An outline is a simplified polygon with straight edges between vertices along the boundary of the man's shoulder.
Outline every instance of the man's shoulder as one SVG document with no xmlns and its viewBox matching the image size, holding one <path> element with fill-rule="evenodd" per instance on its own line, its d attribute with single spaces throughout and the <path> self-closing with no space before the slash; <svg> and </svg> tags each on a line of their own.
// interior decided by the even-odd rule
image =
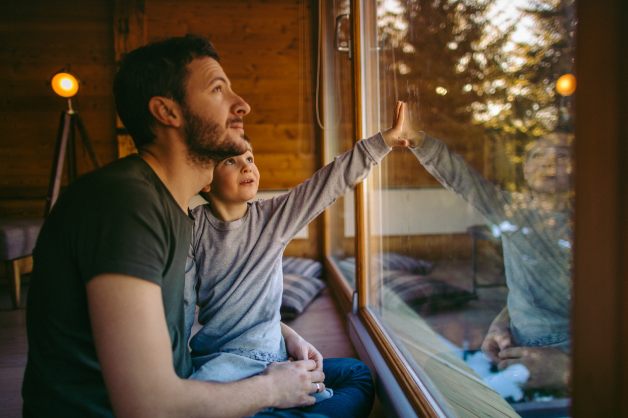
<svg viewBox="0 0 628 418">
<path fill-rule="evenodd" d="M 104 167 L 80 178 L 76 183 L 77 194 L 99 195 L 105 196 L 109 199 L 128 199 L 130 203 L 136 200 L 158 195 L 163 185 L 149 166 L 137 156 L 134 156 L 115 161 Z"/>
<path fill-rule="evenodd" d="M 133 158 L 127 158 L 115 161 L 106 166 L 84 175 L 71 184 L 61 195 L 53 211 L 83 218 L 90 218 L 94 216 L 100 216 L 105 213 L 116 214 L 130 212 L 150 211 L 149 207 L 154 207 L 156 211 L 162 211 L 171 204 L 172 199 L 169 195 L 163 184 L 149 166 L 137 156 Z"/>
</svg>

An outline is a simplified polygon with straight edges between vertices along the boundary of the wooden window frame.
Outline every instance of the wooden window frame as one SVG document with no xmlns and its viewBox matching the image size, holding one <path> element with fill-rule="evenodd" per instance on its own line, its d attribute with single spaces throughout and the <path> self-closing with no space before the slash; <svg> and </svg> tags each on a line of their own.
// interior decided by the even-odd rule
<svg viewBox="0 0 628 418">
<path fill-rule="evenodd" d="M 628 319 L 628 284 L 628 221 L 628 146 L 627 129 L 621 118 L 628 114 L 628 83 L 625 76 L 628 72 L 627 33 L 621 26 L 622 21 L 628 20 L 627 5 L 620 0 L 594 2 L 576 1 L 577 27 L 576 68 L 579 98 L 576 102 L 575 181 L 574 275 L 572 317 L 572 417 L 604 416 L 628 416 L 628 407 L 623 400 L 628 398 Z M 326 264 L 342 295 L 342 305 L 347 312 L 351 307 L 364 326 L 416 412 L 424 417 L 442 416 L 442 411 L 409 369 L 408 365 L 377 319 L 367 307 L 368 249 L 367 179 L 355 189 L 356 239 L 356 272 L 357 306 L 352 306 L 348 296 L 350 292 L 329 254 L 329 242 L 325 247 Z M 362 138 L 363 132 L 362 90 L 363 86 L 361 62 L 363 32 L 361 2 L 353 0 L 351 5 L 354 82 L 355 112 L 355 138 Z"/>
</svg>

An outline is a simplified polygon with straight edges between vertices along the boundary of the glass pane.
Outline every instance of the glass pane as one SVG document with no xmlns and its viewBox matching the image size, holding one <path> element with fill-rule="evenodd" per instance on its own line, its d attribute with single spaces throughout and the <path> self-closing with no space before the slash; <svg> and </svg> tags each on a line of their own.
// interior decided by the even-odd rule
<svg viewBox="0 0 628 418">
<path fill-rule="evenodd" d="M 322 81 L 324 102 L 321 108 L 323 112 L 323 130 L 326 144 L 324 152 L 325 163 L 331 162 L 334 157 L 350 149 L 354 142 L 354 105 L 352 85 L 352 63 L 349 56 L 349 41 L 350 29 L 349 20 L 350 6 L 348 0 L 328 0 L 321 3 L 321 20 L 323 27 L 323 46 L 321 50 L 322 72 Z M 353 197 L 352 190 L 329 208 L 328 226 L 330 255 L 349 286 L 355 288 L 355 265 L 345 260 L 353 260 L 355 249 L 355 227 Z"/>
<path fill-rule="evenodd" d="M 471 410 L 478 416 L 568 416 L 569 394 L 572 210 L 573 194 L 572 175 L 575 3 L 571 0 L 371 0 L 364 4 L 364 107 L 366 136 L 390 126 L 396 99 L 408 101 L 411 126 L 427 135 L 415 135 L 419 145 L 412 150 L 394 150 L 370 178 L 368 198 L 371 241 L 369 245 L 369 306 L 406 356 L 414 372 L 447 415 L 468 417 Z"/>
</svg>

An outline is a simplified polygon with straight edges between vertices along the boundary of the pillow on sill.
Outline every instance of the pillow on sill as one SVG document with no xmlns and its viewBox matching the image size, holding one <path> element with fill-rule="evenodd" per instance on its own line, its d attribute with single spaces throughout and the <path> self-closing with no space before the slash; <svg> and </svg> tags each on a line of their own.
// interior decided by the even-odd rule
<svg viewBox="0 0 628 418">
<path fill-rule="evenodd" d="M 284 256 L 282 260 L 282 269 L 284 274 L 293 274 L 310 277 L 322 278 L 322 273 L 323 267 L 320 261 L 299 257 L 288 257 Z"/>
<path fill-rule="evenodd" d="M 433 262 L 428 261 L 397 253 L 391 252 L 387 252 L 378 257 L 382 266 L 383 270 L 401 270 L 424 275 L 428 274 L 433 269 Z"/>
<path fill-rule="evenodd" d="M 403 271 L 386 271 L 384 274 L 384 291 L 392 291 L 397 295 L 408 305 L 421 314 L 426 315 L 440 311 L 459 307 L 474 299 L 474 295 L 469 291 L 437 279 L 432 278 Z"/>
<path fill-rule="evenodd" d="M 434 263 L 429 261 L 391 252 L 377 256 L 377 263 L 385 271 L 402 271 L 424 275 L 428 274 L 433 270 Z M 337 262 L 337 264 L 343 274 L 348 278 L 354 279 L 355 275 L 355 257 L 348 257 Z"/>
<path fill-rule="evenodd" d="M 282 320 L 290 320 L 295 318 L 304 311 L 311 302 L 325 287 L 325 283 L 319 278 L 289 273 L 284 272 L 282 301 L 280 311 Z"/>
</svg>

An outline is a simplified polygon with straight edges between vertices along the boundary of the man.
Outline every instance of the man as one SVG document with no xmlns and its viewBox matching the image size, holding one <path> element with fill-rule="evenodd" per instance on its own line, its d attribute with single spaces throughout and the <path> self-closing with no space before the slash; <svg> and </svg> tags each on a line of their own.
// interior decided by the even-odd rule
<svg viewBox="0 0 628 418">
<path fill-rule="evenodd" d="M 421 164 L 442 184 L 459 195 L 478 210 L 499 232 L 502 240 L 506 279 L 509 291 L 507 305 L 494 319 L 482 344 L 482 349 L 501 369 L 516 363 L 525 365 L 531 373 L 525 387 L 532 389 L 544 388 L 565 389 L 569 384 L 570 314 L 571 290 L 571 246 L 572 234 L 571 177 L 572 171 L 570 146 L 573 135 L 565 133 L 552 133 L 529 144 L 523 168 L 527 189 L 516 193 L 502 190 L 468 166 L 461 156 L 451 152 L 443 142 L 422 133 L 413 152 Z"/>
<path fill-rule="evenodd" d="M 193 224 L 187 213 L 189 199 L 211 181 L 213 160 L 245 151 L 243 117 L 251 111 L 248 104 L 233 91 L 211 44 L 199 37 L 187 36 L 153 44 L 131 52 L 123 60 L 113 86 L 119 115 L 139 148 L 139 155 L 122 159 L 77 180 L 61 197 L 46 221 L 36 245 L 27 316 L 29 350 L 23 388 L 24 417 L 146 417 L 167 416 L 196 417 L 249 415 L 268 406 L 283 408 L 313 404 L 314 400 L 310 395 L 324 378 L 312 360 L 273 364 L 262 374 L 243 381 L 224 384 L 185 380 L 192 370 L 184 329 L 183 272 Z"/>
</svg>

